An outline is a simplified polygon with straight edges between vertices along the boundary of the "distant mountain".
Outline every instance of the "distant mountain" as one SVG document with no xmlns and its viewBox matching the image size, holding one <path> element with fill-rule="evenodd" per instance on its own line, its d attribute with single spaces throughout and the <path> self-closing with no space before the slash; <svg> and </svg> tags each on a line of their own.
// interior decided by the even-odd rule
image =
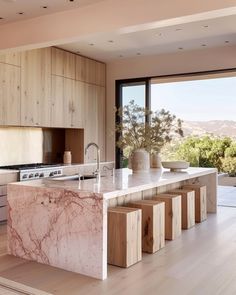
<svg viewBox="0 0 236 295">
<path fill-rule="evenodd" d="M 183 122 L 183 126 L 184 136 L 195 135 L 199 136 L 203 135 L 212 134 L 218 136 L 227 136 L 231 137 L 236 138 L 236 121 L 222 120 L 213 120 L 211 121 L 185 121 Z"/>
</svg>

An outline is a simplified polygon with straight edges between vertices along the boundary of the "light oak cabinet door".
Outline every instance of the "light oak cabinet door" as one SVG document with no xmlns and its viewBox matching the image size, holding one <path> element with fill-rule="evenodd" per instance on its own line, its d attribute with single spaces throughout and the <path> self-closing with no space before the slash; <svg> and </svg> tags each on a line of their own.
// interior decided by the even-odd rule
<svg viewBox="0 0 236 295">
<path fill-rule="evenodd" d="M 73 103 L 75 98 L 75 90 L 76 92 L 75 85 L 75 80 L 64 78 L 64 111 L 63 113 L 65 120 L 64 126 L 69 128 L 73 127 L 75 128 L 78 126 L 74 126 L 72 122 L 72 120 L 74 109 Z"/>
<path fill-rule="evenodd" d="M 52 93 L 51 100 L 52 98 L 51 113 L 51 127 L 64 127 L 64 78 L 60 76 L 58 76 L 52 75 Z"/>
<path fill-rule="evenodd" d="M 84 112 L 86 95 L 86 84 L 80 81 L 75 81 L 75 95 L 73 96 L 72 109 L 72 127 L 80 128 L 84 128 L 84 120 L 85 116 Z"/>
<path fill-rule="evenodd" d="M 20 66 L 21 64 L 21 53 L 19 52 L 13 52 L 11 53 L 6 54 L 2 55 L 1 53 L 0 58 L 0 62 L 3 63 L 9 64 L 11 65 Z"/>
<path fill-rule="evenodd" d="M 83 99 L 85 91 L 84 83 L 70 79 L 64 78 L 60 76 L 52 75 L 52 95 L 51 118 L 51 127 L 74 128 L 83 128 L 84 124 L 83 123 L 83 112 L 84 114 L 83 105 Z"/>
<path fill-rule="evenodd" d="M 74 79 L 75 81 L 75 72 L 76 64 L 75 66 L 76 60 L 76 55 L 72 53 L 56 48 L 53 47 L 52 50 L 52 74 L 55 75 L 61 76 L 67 78 Z"/>
<path fill-rule="evenodd" d="M 90 142 L 94 142 L 98 144 L 100 148 L 101 152 L 101 160 L 104 161 L 105 159 L 105 90 L 103 87 L 89 84 L 88 83 L 86 88 L 85 111 L 85 136 L 84 140 L 85 146 Z M 96 158 L 96 150 L 91 148 L 85 157 L 85 162 L 94 162 Z"/>
<path fill-rule="evenodd" d="M 28 126 L 42 126 L 49 127 L 51 123 L 50 116 L 51 112 L 50 107 L 51 109 L 51 48 L 46 48 L 42 49 L 39 49 L 23 52 L 22 51 L 21 58 L 21 125 Z"/>
<path fill-rule="evenodd" d="M 12 65 L 0 63 L 0 125 L 20 125 L 20 94 L 21 96 L 20 89 L 20 68 Z"/>
<path fill-rule="evenodd" d="M 105 86 L 105 75 L 106 69 L 105 64 L 91 59 L 76 55 L 76 80 L 86 82 L 92 84 L 101 86 Z"/>
</svg>

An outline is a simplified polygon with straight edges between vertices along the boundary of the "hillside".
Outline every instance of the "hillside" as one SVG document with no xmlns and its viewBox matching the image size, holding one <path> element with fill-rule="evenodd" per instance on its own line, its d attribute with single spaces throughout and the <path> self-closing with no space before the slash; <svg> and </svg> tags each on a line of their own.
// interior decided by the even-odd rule
<svg viewBox="0 0 236 295">
<path fill-rule="evenodd" d="M 183 124 L 184 135 L 187 136 L 191 135 L 195 135 L 199 136 L 207 134 L 213 134 L 217 136 L 227 136 L 231 137 L 236 138 L 236 121 L 222 120 L 216 120 L 212 121 L 184 121 Z"/>
</svg>

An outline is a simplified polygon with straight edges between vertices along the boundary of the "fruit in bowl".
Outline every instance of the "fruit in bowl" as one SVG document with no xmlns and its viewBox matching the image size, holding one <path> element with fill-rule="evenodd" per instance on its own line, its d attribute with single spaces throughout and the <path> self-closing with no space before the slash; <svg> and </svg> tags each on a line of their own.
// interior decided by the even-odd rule
<svg viewBox="0 0 236 295">
<path fill-rule="evenodd" d="M 190 164 L 189 162 L 183 161 L 163 161 L 162 164 L 163 168 L 170 169 L 170 171 L 180 171 L 180 170 L 189 168 Z"/>
</svg>

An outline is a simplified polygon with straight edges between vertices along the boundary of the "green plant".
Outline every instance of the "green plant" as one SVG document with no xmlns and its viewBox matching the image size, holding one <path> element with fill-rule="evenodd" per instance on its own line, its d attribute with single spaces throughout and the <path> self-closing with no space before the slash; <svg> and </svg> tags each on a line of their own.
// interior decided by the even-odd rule
<svg viewBox="0 0 236 295">
<path fill-rule="evenodd" d="M 236 157 L 236 143 L 234 142 L 232 142 L 230 146 L 225 150 L 225 157 Z"/>
<path fill-rule="evenodd" d="M 150 152 L 159 152 L 165 144 L 170 142 L 176 134 L 183 136 L 182 125 L 182 121 L 178 119 L 168 111 L 162 110 L 158 112 L 153 112 L 141 107 L 134 103 L 134 100 L 131 100 L 129 104 L 124 106 L 123 108 L 118 109 L 117 113 L 120 121 L 116 125 L 116 131 L 119 135 L 116 145 L 121 149 L 126 151 L 126 156 L 128 156 L 136 149 L 143 148 Z M 146 123 L 145 117 L 149 117 L 149 123 Z"/>
<path fill-rule="evenodd" d="M 233 177 L 236 176 L 236 157 L 227 157 L 222 161 L 223 163 L 223 171 L 229 174 L 229 176 Z"/>
<path fill-rule="evenodd" d="M 185 160 L 191 163 L 191 166 L 200 167 L 217 167 L 218 171 L 222 171 L 223 167 L 222 166 L 222 161 L 224 158 L 226 150 L 231 146 L 233 140 L 228 137 L 220 138 L 206 136 L 201 137 L 189 137 L 184 140 L 177 148 L 176 153 L 176 158 Z"/>
</svg>

